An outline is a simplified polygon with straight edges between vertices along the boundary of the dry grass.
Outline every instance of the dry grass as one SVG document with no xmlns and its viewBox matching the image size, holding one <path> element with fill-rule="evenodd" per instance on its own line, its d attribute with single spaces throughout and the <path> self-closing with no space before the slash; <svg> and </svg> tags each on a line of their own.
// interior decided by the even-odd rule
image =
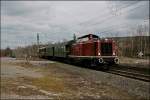
<svg viewBox="0 0 150 100">
<path fill-rule="evenodd" d="M 39 94 L 39 90 L 43 90 L 53 94 L 61 94 L 57 96 L 59 97 L 63 100 L 63 98 L 65 98 L 75 100 L 82 98 L 86 100 L 97 98 L 105 99 L 109 99 L 114 98 L 114 99 L 118 98 L 122 98 L 122 96 L 127 99 L 137 98 L 125 92 L 127 91 L 120 92 L 120 89 L 118 89 L 114 87 L 112 87 L 105 82 L 96 83 L 95 81 L 95 77 L 92 78 L 92 77 L 86 76 L 86 77 L 82 74 L 80 74 L 84 72 L 78 73 L 81 71 L 76 71 L 73 69 L 70 68 L 70 67 L 66 68 L 65 64 L 56 63 L 46 64 L 47 65 L 39 64 L 38 68 L 37 66 L 30 63 L 22 62 L 14 62 L 16 63 L 11 63 L 22 67 L 31 68 L 30 70 L 34 70 L 35 72 L 35 69 L 39 68 L 38 72 L 42 73 L 43 75 L 43 77 L 38 78 L 24 77 L 20 77 L 16 79 L 13 81 L 8 80 L 3 82 L 1 91 L 3 92 L 10 93 L 10 92 L 15 93 L 21 95 L 29 95 L 34 94 L 32 95 L 41 94 L 42 96 L 41 91 Z M 38 89 L 34 90 L 31 88 L 25 88 L 17 90 L 18 85 L 24 85 L 22 84 L 26 84 L 37 87 L 37 88 Z M 16 83 L 17 84 L 12 84 L 12 83 Z M 60 67 L 63 66 L 65 67 Z M 71 69 L 70 71 L 69 68 Z"/>
<path fill-rule="evenodd" d="M 45 77 L 37 78 L 30 78 L 28 77 L 23 79 L 23 80 L 25 83 L 29 83 L 39 88 L 40 89 L 42 89 L 48 91 L 59 92 L 63 92 L 64 90 L 64 86 L 65 88 L 63 80 L 60 78 L 56 76 L 58 75 L 54 75 L 51 73 L 52 74 L 48 73 L 50 74 L 43 76 Z M 8 64 L 15 65 L 27 68 L 34 68 L 38 69 L 35 67 L 36 66 L 30 63 L 24 62 L 12 62 Z M 19 79 L 18 81 L 20 81 Z M 55 67 L 55 64 L 54 65 Z M 45 71 L 44 72 L 45 74 Z M 28 79 L 30 80 L 27 80 Z"/>
<path fill-rule="evenodd" d="M 40 88 L 48 91 L 59 92 L 63 92 L 64 90 L 64 84 L 62 80 L 58 78 L 49 76 L 44 77 L 35 79 L 32 80 L 32 84 Z"/>
</svg>

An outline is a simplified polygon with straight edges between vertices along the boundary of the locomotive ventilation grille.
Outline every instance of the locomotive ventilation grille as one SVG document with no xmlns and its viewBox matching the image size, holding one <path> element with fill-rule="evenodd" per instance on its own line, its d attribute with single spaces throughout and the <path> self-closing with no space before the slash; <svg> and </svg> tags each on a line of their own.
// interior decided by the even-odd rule
<svg viewBox="0 0 150 100">
<path fill-rule="evenodd" d="M 101 43 L 101 55 L 104 56 L 112 56 L 112 43 Z"/>
</svg>

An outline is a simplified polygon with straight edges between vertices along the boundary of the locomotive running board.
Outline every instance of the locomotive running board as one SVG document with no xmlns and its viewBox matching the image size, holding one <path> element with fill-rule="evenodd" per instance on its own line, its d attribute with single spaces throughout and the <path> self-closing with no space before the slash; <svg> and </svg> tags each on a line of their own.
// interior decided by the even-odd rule
<svg viewBox="0 0 150 100">
<path fill-rule="evenodd" d="M 115 58 L 119 56 L 79 56 L 69 55 L 69 57 L 74 58 Z"/>
</svg>

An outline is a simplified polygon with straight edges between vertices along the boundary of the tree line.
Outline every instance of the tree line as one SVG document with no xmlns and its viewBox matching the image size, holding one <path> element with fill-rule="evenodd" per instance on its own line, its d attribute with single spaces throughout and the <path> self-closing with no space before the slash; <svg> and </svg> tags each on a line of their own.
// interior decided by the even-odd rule
<svg viewBox="0 0 150 100">
<path fill-rule="evenodd" d="M 146 57 L 150 57 L 150 36 L 134 36 L 130 37 L 116 37 L 112 38 L 116 41 L 118 48 L 118 55 L 120 56 L 133 57 L 137 57 L 137 54 L 140 52 L 142 52 L 145 58 Z M 5 49 L 1 49 L 1 57 L 4 56 L 8 56 L 13 57 L 22 58 L 26 56 L 38 57 L 38 47 L 35 43 L 34 45 L 32 45 L 24 47 L 19 47 L 15 49 L 11 49 L 8 47 Z M 49 43 L 47 44 L 42 44 L 38 46 L 41 47 L 56 45 L 55 44 Z M 57 45 L 62 43 L 56 43 Z"/>
</svg>

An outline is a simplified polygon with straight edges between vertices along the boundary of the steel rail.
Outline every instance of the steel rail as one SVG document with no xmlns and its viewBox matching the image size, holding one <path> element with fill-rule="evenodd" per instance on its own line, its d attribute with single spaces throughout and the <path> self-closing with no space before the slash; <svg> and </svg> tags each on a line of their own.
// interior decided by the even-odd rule
<svg viewBox="0 0 150 100">
<path fill-rule="evenodd" d="M 142 73 L 133 72 L 121 70 L 116 69 L 118 70 L 114 69 L 109 69 L 111 70 L 107 71 L 109 73 L 118 75 L 126 77 L 135 79 L 140 80 L 147 82 L 150 82 L 150 75 L 140 74 Z"/>
</svg>

